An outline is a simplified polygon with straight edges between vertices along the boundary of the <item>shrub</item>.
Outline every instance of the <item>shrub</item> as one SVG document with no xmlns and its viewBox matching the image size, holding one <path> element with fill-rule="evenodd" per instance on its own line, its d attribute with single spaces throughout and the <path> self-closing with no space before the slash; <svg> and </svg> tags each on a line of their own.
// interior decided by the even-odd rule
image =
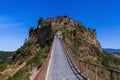
<svg viewBox="0 0 120 80">
<path fill-rule="evenodd" d="M 34 31 L 34 27 L 32 27 L 29 29 L 29 33 L 33 32 Z"/>
<path fill-rule="evenodd" d="M 38 24 L 42 24 L 43 20 L 43 18 L 41 16 L 38 21 Z"/>
<path fill-rule="evenodd" d="M 88 28 L 88 30 L 92 30 L 92 28 Z"/>
<path fill-rule="evenodd" d="M 85 31 L 87 31 L 86 27 L 82 25 L 81 26 L 80 24 L 79 29 L 84 32 Z"/>
</svg>

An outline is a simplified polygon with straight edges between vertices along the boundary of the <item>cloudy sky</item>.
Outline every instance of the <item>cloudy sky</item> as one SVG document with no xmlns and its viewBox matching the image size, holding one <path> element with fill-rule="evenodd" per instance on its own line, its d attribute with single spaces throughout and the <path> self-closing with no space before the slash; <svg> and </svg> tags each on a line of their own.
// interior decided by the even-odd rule
<svg viewBox="0 0 120 80">
<path fill-rule="evenodd" d="M 118 0 L 0 0 L 0 50 L 11 51 L 13 51 L 17 49 L 21 46 L 23 45 L 25 38 L 29 37 L 28 36 L 28 32 L 30 27 L 32 26 L 36 27 L 37 25 L 37 19 L 38 21 L 39 17 L 42 17 L 46 19 L 48 17 L 52 17 L 54 18 L 59 15 L 67 15 L 75 20 L 77 20 L 79 21 L 87 27 L 90 27 L 97 30 L 97 39 L 100 41 L 103 48 L 113 48 L 117 49 L 120 48 L 120 5 L 120 1 Z"/>
</svg>

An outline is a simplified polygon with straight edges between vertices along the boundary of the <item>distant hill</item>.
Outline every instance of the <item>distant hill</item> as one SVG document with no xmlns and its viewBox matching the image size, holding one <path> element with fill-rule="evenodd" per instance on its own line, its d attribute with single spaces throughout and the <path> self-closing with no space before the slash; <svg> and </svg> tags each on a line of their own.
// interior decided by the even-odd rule
<svg viewBox="0 0 120 80">
<path fill-rule="evenodd" d="M 7 59 L 11 57 L 12 57 L 13 53 L 13 52 L 1 51 L 0 52 L 0 59 Z"/>
<path fill-rule="evenodd" d="M 103 48 L 102 50 L 109 53 L 120 53 L 120 49 L 115 49 L 107 48 Z"/>
<path fill-rule="evenodd" d="M 120 54 L 118 53 L 114 53 L 111 55 L 115 55 L 113 56 L 120 58 Z"/>
</svg>

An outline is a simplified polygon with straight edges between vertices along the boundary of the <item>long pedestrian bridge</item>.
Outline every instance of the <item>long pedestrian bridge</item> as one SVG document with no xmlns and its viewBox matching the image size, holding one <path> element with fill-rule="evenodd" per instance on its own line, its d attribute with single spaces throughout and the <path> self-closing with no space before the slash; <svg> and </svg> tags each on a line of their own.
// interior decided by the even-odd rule
<svg viewBox="0 0 120 80">
<path fill-rule="evenodd" d="M 63 40 L 58 38 L 59 37 L 55 37 L 52 44 L 51 48 L 45 63 L 37 70 L 35 74 L 30 77 L 31 80 L 120 80 L 120 71 L 115 70 L 100 66 L 85 62 L 78 59 L 70 49 L 64 42 Z"/>
</svg>

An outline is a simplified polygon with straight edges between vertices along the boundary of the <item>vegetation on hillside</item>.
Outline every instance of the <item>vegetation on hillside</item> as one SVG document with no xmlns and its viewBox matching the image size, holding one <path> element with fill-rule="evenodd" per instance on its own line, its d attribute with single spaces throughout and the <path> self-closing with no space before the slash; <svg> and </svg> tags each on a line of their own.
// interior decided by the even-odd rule
<svg viewBox="0 0 120 80">
<path fill-rule="evenodd" d="M 8 52 L 0 51 L 0 72 L 4 71 L 7 67 L 7 66 L 12 64 L 12 60 L 11 60 L 13 53 L 14 52 Z"/>
<path fill-rule="evenodd" d="M 47 21 L 43 21 L 41 17 L 40 20 L 39 19 L 38 24 L 43 24 L 41 28 L 39 28 L 35 29 L 31 27 L 29 31 L 29 40 L 24 42 L 26 43 L 19 49 L 15 52 L 13 57 L 12 59 L 19 65 L 23 64 L 21 63 L 25 63 L 27 64 L 23 67 L 16 73 L 11 77 L 8 78 L 11 80 L 29 80 L 30 75 L 31 75 L 33 70 L 36 69 L 38 69 L 45 61 L 49 52 L 49 51 L 52 41 L 54 34 L 55 33 L 51 33 L 51 26 Z"/>
<path fill-rule="evenodd" d="M 34 56 L 30 57 L 29 58 L 26 62 L 26 66 L 25 66 L 17 72 L 14 76 L 10 77 L 9 76 L 9 80 L 29 80 L 30 75 L 31 75 L 33 70 L 36 68 L 39 69 L 37 68 L 41 67 L 41 65 L 45 62 L 45 58 L 46 59 L 49 52 L 50 47 L 46 45 L 45 47 L 40 50 L 36 52 Z"/>
<path fill-rule="evenodd" d="M 7 67 L 13 63 L 11 59 L 6 59 L 8 60 L 0 60 L 0 72 L 1 72 L 5 70 Z M 0 73 L 0 74 L 1 74 L 2 73 Z"/>
<path fill-rule="evenodd" d="M 87 40 L 85 40 L 85 34 L 86 34 L 88 30 L 93 30 L 89 28 L 90 29 L 88 29 L 83 26 L 78 26 L 80 27 L 73 27 L 75 28 L 71 30 L 63 27 L 64 28 L 59 29 L 63 32 L 63 38 L 66 43 L 76 56 L 81 60 L 91 63 L 104 66 L 107 67 L 115 69 L 119 69 L 120 71 L 120 65 L 119 61 L 120 63 L 120 58 L 117 58 L 112 55 L 105 52 L 100 51 L 100 49 L 93 44 L 89 43 L 89 41 Z M 82 38 L 77 37 L 79 36 Z M 79 35 L 76 34 L 79 33 Z"/>
<path fill-rule="evenodd" d="M 39 40 L 37 37 L 29 37 L 29 38 L 27 41 L 26 39 L 24 45 L 19 48 L 18 50 L 13 53 L 12 59 L 4 61 L 1 61 L 0 59 L 0 70 L 1 70 L 0 74 L 0 78 L 5 79 L 5 78 L 9 78 L 11 80 L 28 80 L 30 76 L 33 69 L 35 68 L 39 68 L 44 62 L 47 57 L 49 50 L 50 47 L 52 42 L 52 36 L 50 36 L 52 33 L 48 35 L 41 35 L 40 33 L 36 34 L 34 34 L 38 36 L 39 34 L 40 36 Z M 42 43 L 43 39 L 45 42 L 45 40 L 47 41 L 43 44 L 45 45 L 43 46 L 40 45 L 40 40 Z M 35 30 L 32 27 L 30 30 L 31 32 Z M 46 31 L 49 30 L 45 28 L 48 26 L 44 26 L 46 27 L 42 27 L 46 29 Z M 13 74 L 8 73 L 10 72 Z M 12 68 L 13 66 L 14 68 L 14 69 Z M 6 71 L 5 72 L 5 73 L 2 72 Z M 43 29 L 38 29 L 41 30 Z M 25 64 L 27 65 L 24 65 Z"/>
<path fill-rule="evenodd" d="M 19 61 L 19 65 L 20 64 L 26 60 L 26 59 L 34 54 L 41 49 L 40 48 L 38 41 L 35 39 L 29 39 L 28 41 L 24 43 L 24 45 L 19 48 L 16 52 L 14 52 L 12 60 L 16 62 L 17 61 Z"/>
</svg>

